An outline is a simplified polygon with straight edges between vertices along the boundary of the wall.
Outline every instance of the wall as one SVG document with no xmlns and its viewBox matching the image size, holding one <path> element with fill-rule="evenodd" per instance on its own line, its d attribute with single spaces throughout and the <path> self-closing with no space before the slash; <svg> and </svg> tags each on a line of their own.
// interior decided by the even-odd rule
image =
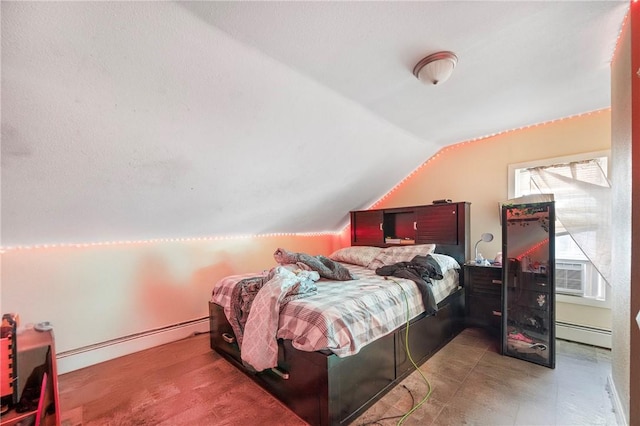
<svg viewBox="0 0 640 426">
<path fill-rule="evenodd" d="M 9 250 L 1 255 L 2 297 L 2 312 L 15 312 L 20 315 L 22 326 L 45 321 L 53 322 L 58 354 L 83 348 L 208 316 L 207 305 L 214 283 L 223 276 L 264 270 L 276 265 L 272 255 L 277 247 L 314 254 L 327 254 L 334 250 L 338 237 L 333 235 L 315 236 L 272 236 L 231 239 L 81 246 Z M 113 348 L 101 355 L 87 353 L 90 359 L 75 359 L 60 366 L 61 373 L 131 352 L 164 343 L 166 339 L 159 333 L 153 337 L 123 349 Z M 208 331 L 208 323 L 202 322 L 196 326 L 171 335 L 170 340 L 187 336 L 195 330 Z"/>
<path fill-rule="evenodd" d="M 632 136 L 631 145 L 637 148 L 632 150 L 632 186 L 631 190 L 632 206 L 631 259 L 640 259 L 640 149 L 637 149 L 640 145 L 640 4 L 635 0 L 630 7 L 631 25 L 631 57 L 632 89 L 631 93 L 632 103 L 632 112 L 631 116 Z M 631 263 L 630 302 L 630 320 L 631 324 L 630 341 L 630 357 L 633 361 L 630 365 L 630 404 L 629 423 L 633 425 L 640 425 L 640 263 L 636 261 Z M 633 321 L 637 318 L 637 323 Z"/>
<path fill-rule="evenodd" d="M 9 251 L 1 255 L 2 295 L 2 311 L 20 313 L 23 324 L 50 321 L 54 324 L 59 352 L 72 351 L 80 348 L 169 325 L 204 317 L 211 289 L 216 280 L 226 275 L 261 270 L 274 264 L 271 254 L 278 247 L 315 254 L 328 254 L 336 248 L 350 244 L 347 228 L 340 236 L 293 237 L 289 236 L 199 241 L 183 241 L 79 247 L 40 248 Z M 492 243 L 482 243 L 481 250 L 489 258 L 501 249 L 498 203 L 507 197 L 507 164 L 592 151 L 609 149 L 610 111 L 602 111 L 462 144 L 446 149 L 431 159 L 381 201 L 376 207 L 427 204 L 438 198 L 471 201 L 471 237 L 475 242 L 483 232 L 492 232 L 496 237 Z M 600 313 L 586 313 L 587 318 L 603 317 Z M 157 344 L 157 340 L 149 342 L 146 346 Z M 200 324 L 200 328 L 206 330 L 207 324 Z M 79 364 L 73 364 L 68 369 L 77 368 Z M 591 319 L 584 321 L 594 326 Z M 563 308 L 558 306 L 559 317 Z"/>
<path fill-rule="evenodd" d="M 377 203 L 375 207 L 393 207 L 406 205 L 429 204 L 433 200 L 447 198 L 456 201 L 471 201 L 471 238 L 473 243 L 479 240 L 482 233 L 489 232 L 495 236 L 491 243 L 480 243 L 479 250 L 486 258 L 493 258 L 501 249 L 501 231 L 499 215 L 499 203 L 508 198 L 508 165 L 511 164 L 610 149 L 611 138 L 610 129 L 610 110 L 604 110 L 504 133 L 484 139 L 462 143 L 442 150 L 419 168 L 414 173 Z M 607 330 L 611 330 L 611 313 L 609 309 L 595 306 L 586 306 L 557 302 L 557 317 L 563 321 Z"/>
<path fill-rule="evenodd" d="M 613 219 L 613 231 L 616 236 L 613 248 L 615 297 L 613 301 L 614 322 L 612 373 L 614 394 L 619 402 L 626 421 L 631 425 L 640 425 L 640 330 L 634 321 L 640 310 L 640 263 L 632 261 L 639 258 L 640 242 L 640 151 L 632 148 L 640 146 L 640 3 L 632 0 L 628 18 L 622 30 L 618 47 L 612 65 L 612 153 L 616 167 L 613 181 L 615 190 L 613 201 L 618 213 Z"/>
<path fill-rule="evenodd" d="M 617 49 L 612 62 L 612 164 L 611 177 L 613 185 L 613 194 L 612 201 L 616 213 L 612 219 L 612 231 L 615 236 L 612 246 L 612 280 L 615 291 L 612 302 L 613 318 L 612 349 L 612 375 L 614 392 L 620 405 L 618 409 L 626 420 L 629 420 L 630 398 L 630 344 L 630 307 L 631 293 L 630 282 L 632 241 L 631 236 L 631 195 L 629 182 L 632 182 L 631 98 L 631 33 L 628 19 L 622 30 Z"/>
</svg>

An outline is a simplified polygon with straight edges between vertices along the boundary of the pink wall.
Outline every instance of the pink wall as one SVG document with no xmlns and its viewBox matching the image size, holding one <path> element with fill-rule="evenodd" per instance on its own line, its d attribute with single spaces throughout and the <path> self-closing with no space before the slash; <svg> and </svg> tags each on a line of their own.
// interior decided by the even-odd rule
<svg viewBox="0 0 640 426">
<path fill-rule="evenodd" d="M 272 255 L 278 246 L 293 251 L 315 254 L 329 254 L 338 247 L 338 236 L 326 234 L 313 236 L 289 235 L 131 244 L 116 244 L 81 247 L 74 246 L 9 250 L 1 255 L 2 269 L 2 312 L 18 312 L 23 326 L 49 320 L 54 326 L 59 353 L 145 331 L 207 316 L 207 305 L 214 283 L 225 275 L 262 271 L 276 265 Z"/>
</svg>

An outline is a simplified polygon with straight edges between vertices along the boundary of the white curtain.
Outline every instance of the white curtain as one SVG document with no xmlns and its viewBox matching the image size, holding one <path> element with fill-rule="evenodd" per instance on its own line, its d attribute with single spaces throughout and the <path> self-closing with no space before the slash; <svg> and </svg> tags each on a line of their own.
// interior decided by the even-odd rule
<svg viewBox="0 0 640 426">
<path fill-rule="evenodd" d="M 585 161 L 531 168 L 531 180 L 541 192 L 554 194 L 557 223 L 556 233 L 568 232 L 573 239 L 606 282 L 610 284 L 611 268 L 611 186 L 597 159 Z"/>
</svg>

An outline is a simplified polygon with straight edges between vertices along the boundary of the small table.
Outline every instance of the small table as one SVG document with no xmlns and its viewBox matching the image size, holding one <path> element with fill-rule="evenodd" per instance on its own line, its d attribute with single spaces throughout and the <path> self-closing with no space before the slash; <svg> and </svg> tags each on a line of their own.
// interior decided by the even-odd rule
<svg viewBox="0 0 640 426">
<path fill-rule="evenodd" d="M 473 264 L 464 264 L 464 283 L 466 295 L 467 317 L 467 324 L 473 326 L 478 326 L 484 328 L 497 337 L 501 336 L 502 324 L 502 266 L 485 266 Z"/>
<path fill-rule="evenodd" d="M 41 425 L 60 425 L 60 410 L 54 337 L 53 330 L 39 331 L 31 328 L 17 332 L 17 357 L 18 379 L 15 384 L 18 388 L 18 399 L 22 394 L 27 380 L 36 367 L 46 364 L 46 378 L 40 393 L 43 397 L 36 408 L 25 412 L 19 413 L 13 408 L 3 415 L 0 421 L 0 426 L 11 426 L 31 417 L 35 418 L 40 415 Z"/>
</svg>

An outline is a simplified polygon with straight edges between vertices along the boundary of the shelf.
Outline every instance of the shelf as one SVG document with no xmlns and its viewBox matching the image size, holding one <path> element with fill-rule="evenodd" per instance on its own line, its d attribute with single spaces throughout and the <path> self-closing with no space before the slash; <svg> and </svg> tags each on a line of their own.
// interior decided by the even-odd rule
<svg viewBox="0 0 640 426">
<path fill-rule="evenodd" d="M 555 258 L 554 235 L 555 212 L 553 202 L 502 205 L 502 213 L 504 272 L 503 327 L 502 342 L 504 354 L 535 363 L 551 368 L 555 368 L 555 316 L 554 265 L 549 260 Z M 544 268 L 532 270 L 531 265 L 544 265 Z M 535 217 L 530 217 L 534 211 Z"/>
</svg>

